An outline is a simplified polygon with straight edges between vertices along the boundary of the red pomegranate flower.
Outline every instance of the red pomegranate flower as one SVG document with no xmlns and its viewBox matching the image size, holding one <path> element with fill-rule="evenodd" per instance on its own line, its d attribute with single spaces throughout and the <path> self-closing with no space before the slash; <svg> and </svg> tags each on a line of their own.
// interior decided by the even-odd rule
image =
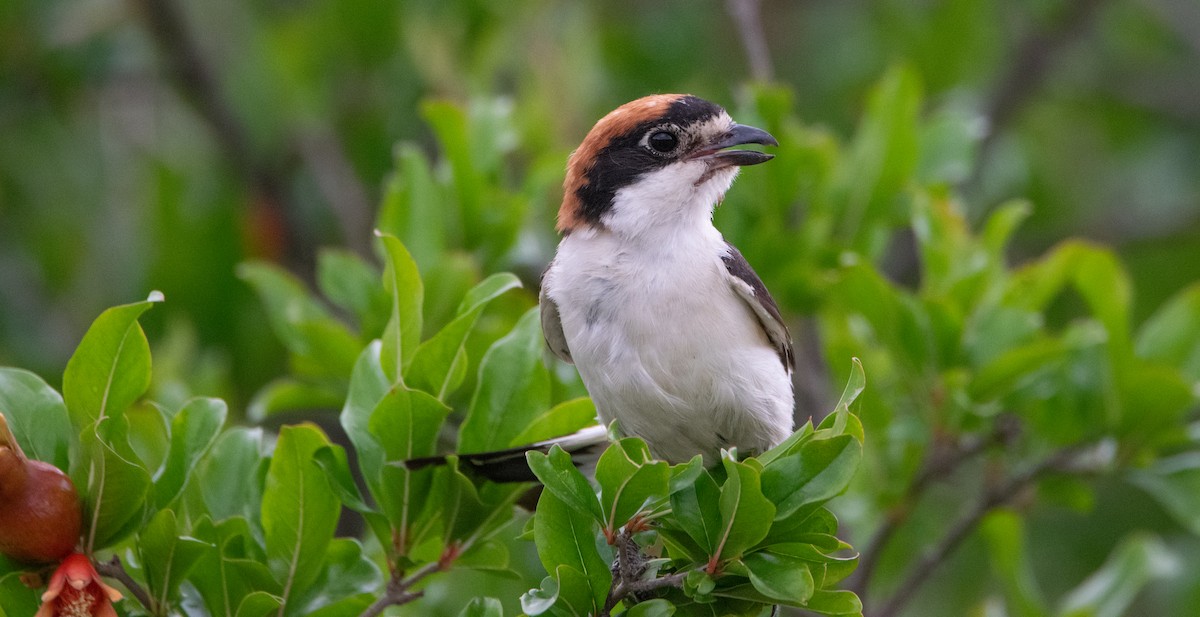
<svg viewBox="0 0 1200 617">
<path fill-rule="evenodd" d="M 118 617 L 111 603 L 122 598 L 121 593 L 103 582 L 89 559 L 84 554 L 74 553 L 64 559 L 52 577 L 48 589 L 42 596 L 42 604 L 34 617 Z"/>
</svg>

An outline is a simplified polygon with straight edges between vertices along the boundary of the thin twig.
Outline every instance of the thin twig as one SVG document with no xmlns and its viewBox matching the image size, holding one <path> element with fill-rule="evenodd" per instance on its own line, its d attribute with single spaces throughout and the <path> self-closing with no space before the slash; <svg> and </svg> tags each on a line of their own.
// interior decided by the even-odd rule
<svg viewBox="0 0 1200 617">
<path fill-rule="evenodd" d="M 892 617 L 898 614 L 927 580 L 935 569 L 972 533 L 986 515 L 996 508 L 1010 502 L 1045 473 L 1067 469 L 1078 452 L 1079 448 L 1065 448 L 1037 465 L 1011 478 L 1004 484 L 986 493 L 963 518 L 953 525 L 936 545 L 909 569 L 909 573 L 898 586 L 896 592 L 884 602 L 879 610 L 872 613 L 875 617 Z"/>
<path fill-rule="evenodd" d="M 146 589 L 133 579 L 125 569 L 119 557 L 114 555 L 110 561 L 106 562 L 93 561 L 97 571 L 100 575 L 120 581 L 127 589 L 151 615 L 157 615 L 159 608 Z"/>
<path fill-rule="evenodd" d="M 1001 416 L 988 434 L 962 443 L 955 443 L 944 453 L 933 452 L 907 489 L 901 501 L 904 506 L 893 511 L 862 549 L 860 563 L 851 579 L 846 583 L 846 587 L 864 596 L 884 548 L 899 529 L 908 519 L 912 511 L 912 506 L 932 483 L 949 476 L 958 471 L 965 462 L 981 454 L 993 446 L 1009 442 L 1019 433 L 1020 427 L 1014 417 Z"/>
<path fill-rule="evenodd" d="M 727 0 L 727 7 L 736 24 L 741 41 L 746 52 L 752 78 L 760 82 L 767 82 L 772 80 L 774 72 L 761 17 L 761 0 Z"/>
<path fill-rule="evenodd" d="M 424 591 L 410 591 L 412 587 L 433 573 L 443 570 L 446 566 L 441 560 L 426 564 L 407 577 L 401 577 L 398 573 L 391 578 L 383 595 L 361 613 L 360 617 L 375 617 L 383 612 L 387 607 L 402 605 L 420 598 L 424 595 Z"/>
</svg>

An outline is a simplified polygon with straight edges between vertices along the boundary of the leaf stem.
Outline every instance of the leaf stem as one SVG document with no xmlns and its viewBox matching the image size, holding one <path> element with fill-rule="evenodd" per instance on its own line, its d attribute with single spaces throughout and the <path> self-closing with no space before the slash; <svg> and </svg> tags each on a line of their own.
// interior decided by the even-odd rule
<svg viewBox="0 0 1200 617">
<path fill-rule="evenodd" d="M 141 586 L 124 568 L 120 558 L 115 554 L 109 562 L 92 561 L 98 573 L 103 576 L 117 580 L 125 586 L 128 590 L 151 615 L 160 615 L 158 603 L 154 601 L 146 589 Z"/>
</svg>

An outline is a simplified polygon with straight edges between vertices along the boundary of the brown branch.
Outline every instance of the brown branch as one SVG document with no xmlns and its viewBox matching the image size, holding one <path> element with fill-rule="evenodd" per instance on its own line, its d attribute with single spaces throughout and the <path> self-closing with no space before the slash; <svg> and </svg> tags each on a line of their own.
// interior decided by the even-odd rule
<svg viewBox="0 0 1200 617">
<path fill-rule="evenodd" d="M 433 573 L 444 570 L 447 564 L 440 560 L 425 565 L 407 577 L 403 577 L 399 572 L 394 573 L 388 583 L 384 594 L 361 613 L 360 617 L 375 617 L 381 614 L 388 607 L 406 604 L 420 598 L 424 595 L 424 591 L 412 592 L 411 588 Z"/>
<path fill-rule="evenodd" d="M 610 589 L 604 605 L 598 617 L 610 617 L 613 609 L 623 600 L 629 597 L 638 598 L 647 593 L 669 587 L 681 587 L 688 573 L 684 571 L 646 580 L 640 578 L 645 570 L 645 564 L 639 548 L 628 531 L 623 527 L 614 538 L 617 554 L 613 564 L 614 583 Z"/>
<path fill-rule="evenodd" d="M 1070 469 L 1080 449 L 1072 447 L 1061 450 L 1035 466 L 1014 476 L 1002 485 L 986 493 L 971 509 L 969 513 L 952 526 L 935 546 L 911 567 L 893 595 L 884 602 L 879 610 L 872 613 L 875 617 L 894 617 L 903 609 L 934 571 L 975 529 L 986 515 L 993 510 L 1010 502 L 1045 473 Z"/>
<path fill-rule="evenodd" d="M 846 588 L 856 591 L 859 595 L 865 595 L 884 548 L 912 513 L 912 506 L 932 483 L 947 477 L 959 470 L 963 464 L 984 452 L 991 447 L 1011 442 L 1020 432 L 1020 427 L 1016 419 L 1008 415 L 999 417 L 989 433 L 961 443 L 955 443 L 944 453 L 933 452 L 907 489 L 901 501 L 904 506 L 893 512 L 883 523 L 860 552 L 862 556 L 859 565 L 851 579 L 847 581 Z"/>
<path fill-rule="evenodd" d="M 129 574 L 124 568 L 120 558 L 114 555 L 110 561 L 106 562 L 93 561 L 98 573 L 103 576 L 117 580 L 124 585 L 127 589 L 151 615 L 159 614 L 159 607 L 146 590 L 135 580 Z"/>
<path fill-rule="evenodd" d="M 773 79 L 774 71 L 761 18 L 761 0 L 727 0 L 726 5 L 737 26 L 738 32 L 750 66 L 750 72 L 753 79 L 760 82 L 767 82 Z"/>
</svg>

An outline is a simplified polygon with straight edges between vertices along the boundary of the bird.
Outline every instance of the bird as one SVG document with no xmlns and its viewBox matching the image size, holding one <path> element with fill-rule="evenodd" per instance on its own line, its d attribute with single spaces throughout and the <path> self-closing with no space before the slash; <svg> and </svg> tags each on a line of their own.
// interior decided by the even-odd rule
<svg viewBox="0 0 1200 617">
<path fill-rule="evenodd" d="M 778 146 L 777 140 L 764 130 L 736 123 L 721 106 L 692 95 L 654 94 L 625 103 L 599 120 L 568 159 L 556 227 L 562 239 L 542 278 L 539 300 L 543 333 L 549 350 L 562 361 L 574 364 L 596 408 L 600 424 L 566 437 L 499 452 L 465 456 L 460 460 L 491 478 L 526 479 L 524 451 L 559 445 L 577 457 L 595 456 L 610 440 L 606 427 L 614 423 L 617 435 L 642 438 L 654 457 L 675 464 L 700 456 L 710 465 L 720 460 L 721 451 L 736 449 L 739 454 L 762 453 L 785 439 L 793 431 L 793 343 L 778 306 L 742 253 L 725 239 L 713 223 L 713 213 L 743 167 L 765 163 L 774 155 L 735 147 L 751 144 Z"/>
</svg>

